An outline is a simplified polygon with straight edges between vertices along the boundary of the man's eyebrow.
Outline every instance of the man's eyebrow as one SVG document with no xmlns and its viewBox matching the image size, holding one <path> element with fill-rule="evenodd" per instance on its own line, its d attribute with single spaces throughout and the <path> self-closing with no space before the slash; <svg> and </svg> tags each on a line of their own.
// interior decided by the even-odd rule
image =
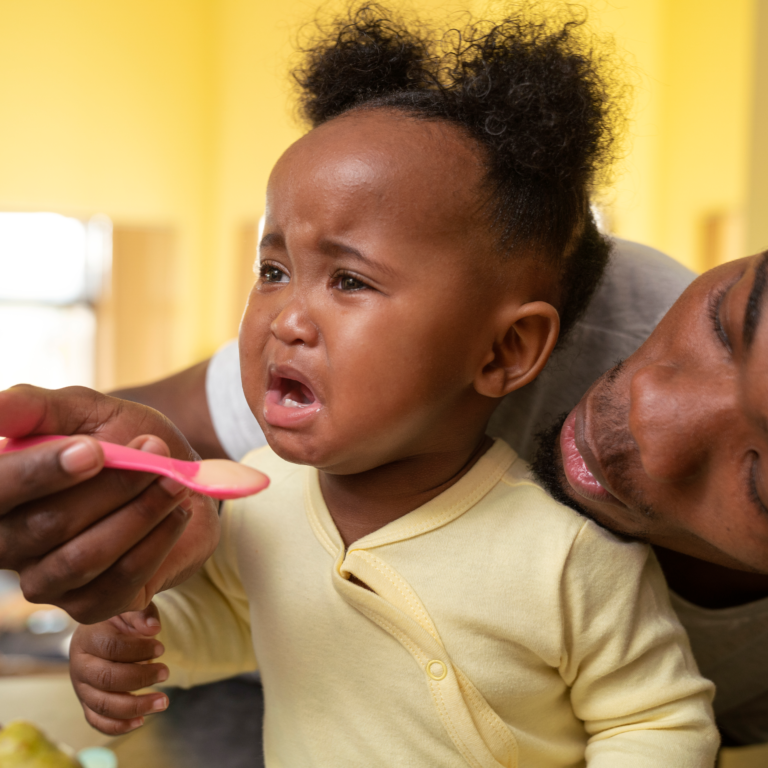
<svg viewBox="0 0 768 768">
<path fill-rule="evenodd" d="M 754 339 L 762 312 L 762 306 L 766 288 L 768 284 L 768 251 L 763 252 L 755 269 L 755 277 L 752 289 L 749 295 L 745 311 L 743 326 L 743 344 L 746 351 L 748 351 Z"/>
<path fill-rule="evenodd" d="M 279 234 L 275 233 L 268 233 L 263 236 L 259 244 L 259 248 L 266 247 L 279 247 L 284 245 L 284 241 L 283 237 Z"/>
</svg>

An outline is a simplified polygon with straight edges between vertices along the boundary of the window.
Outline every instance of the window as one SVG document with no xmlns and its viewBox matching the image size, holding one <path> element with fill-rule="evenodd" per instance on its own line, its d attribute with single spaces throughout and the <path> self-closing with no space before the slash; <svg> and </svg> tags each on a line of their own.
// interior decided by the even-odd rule
<svg viewBox="0 0 768 768">
<path fill-rule="evenodd" d="M 111 268 L 111 224 L 106 217 L 95 217 L 86 222 L 52 213 L 0 213 L 0 372 L 0 390 L 21 382 L 52 388 L 76 384 L 94 387 L 96 335 L 96 304 L 102 295 Z"/>
</svg>

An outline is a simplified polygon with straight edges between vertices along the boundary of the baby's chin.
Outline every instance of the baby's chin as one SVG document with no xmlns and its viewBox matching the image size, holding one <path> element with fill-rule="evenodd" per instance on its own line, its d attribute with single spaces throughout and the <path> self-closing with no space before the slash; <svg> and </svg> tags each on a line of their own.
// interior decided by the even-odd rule
<svg viewBox="0 0 768 768">
<path fill-rule="evenodd" d="M 290 433 L 286 430 L 276 430 L 266 424 L 265 436 L 270 447 L 280 458 L 291 463 L 311 466 L 329 474 L 348 475 L 361 473 L 379 466 L 383 461 L 377 462 L 377 458 L 369 456 L 362 446 L 348 444 L 337 445 L 325 440 L 304 434 Z"/>
<path fill-rule="evenodd" d="M 304 422 L 280 426 L 270 422 L 263 410 L 254 411 L 269 446 L 283 460 L 295 464 L 312 466 L 326 473 L 340 475 L 360 474 L 409 457 L 413 455 L 413 440 L 402 439 L 411 437 L 408 430 L 376 429 L 370 425 L 366 431 L 361 430 L 356 421 L 335 417 L 330 409 L 324 407 L 321 412 Z"/>
</svg>

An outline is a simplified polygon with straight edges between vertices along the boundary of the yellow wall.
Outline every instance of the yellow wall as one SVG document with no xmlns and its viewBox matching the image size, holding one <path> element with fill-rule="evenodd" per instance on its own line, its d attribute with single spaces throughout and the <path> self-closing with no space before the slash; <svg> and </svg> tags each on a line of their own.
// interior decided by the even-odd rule
<svg viewBox="0 0 768 768">
<path fill-rule="evenodd" d="M 662 101 L 660 132 L 662 138 L 658 162 L 660 173 L 656 212 L 658 246 L 695 269 L 703 266 L 698 261 L 701 218 L 712 212 L 743 212 L 746 203 L 749 159 L 749 129 L 751 112 L 754 6 L 753 0 L 732 0 L 726 6 L 719 0 L 675 0 L 666 4 L 664 19 L 664 58 L 659 85 Z"/>
<path fill-rule="evenodd" d="M 208 254 L 214 72 L 211 32 L 212 5 L 205 0 L 132 0 L 128 3 L 97 0 L 0 0 L 0 210 L 51 210 L 83 217 L 101 211 L 120 223 L 175 225 L 179 232 L 180 282 L 168 288 L 171 295 L 199 297 L 201 284 L 201 269 Z M 183 365 L 200 352 L 196 339 L 203 324 L 194 301 L 180 302 L 173 366 Z"/>
<path fill-rule="evenodd" d="M 752 86 L 752 117 L 750 137 L 750 177 L 748 190 L 746 248 L 748 254 L 768 249 L 768 139 L 768 59 L 768 0 L 759 0 L 753 39 L 755 62 Z"/>
<path fill-rule="evenodd" d="M 650 244 L 668 253 L 699 272 L 709 266 L 703 262 L 702 231 L 705 217 L 716 214 L 740 218 L 745 211 L 751 154 L 750 135 L 754 49 L 755 0 L 734 0 L 726 6 L 719 0 L 594 0 L 590 5 L 594 22 L 614 35 L 620 47 L 628 53 L 629 77 L 635 86 L 630 133 L 630 154 L 618 165 L 615 184 L 606 196 L 614 230 L 618 235 Z"/>
<path fill-rule="evenodd" d="M 632 88 L 625 154 L 615 167 L 612 186 L 602 192 L 601 200 L 606 210 L 611 228 L 620 236 L 648 243 L 656 243 L 656 209 L 653 191 L 659 186 L 659 169 L 656 162 L 660 148 L 661 97 L 657 86 L 661 71 L 663 55 L 662 35 L 664 0 L 628 0 L 613 2 L 602 0 L 591 0 L 588 4 L 590 22 L 599 32 L 615 39 L 618 55 L 625 58 L 626 71 L 624 76 Z"/>
<path fill-rule="evenodd" d="M 264 187 L 274 160 L 301 133 L 291 118 L 286 71 L 291 39 L 299 22 L 310 17 L 317 4 L 311 0 L 35 0 L 0 0 L 0 210 L 53 210 L 82 216 L 101 211 L 119 223 L 175 227 L 179 237 L 179 280 L 168 288 L 176 308 L 173 367 L 180 367 L 208 354 L 235 330 L 240 230 L 261 213 Z M 726 5 L 715 0 L 587 0 L 595 26 L 615 34 L 620 45 L 628 50 L 636 85 L 632 149 L 607 197 L 616 233 L 660 247 L 694 268 L 699 268 L 701 220 L 710 212 L 743 210 L 749 184 L 751 106 L 755 4 L 766 0 L 732 0 Z M 437 17 L 467 4 L 452 0 L 414 2 Z"/>
</svg>

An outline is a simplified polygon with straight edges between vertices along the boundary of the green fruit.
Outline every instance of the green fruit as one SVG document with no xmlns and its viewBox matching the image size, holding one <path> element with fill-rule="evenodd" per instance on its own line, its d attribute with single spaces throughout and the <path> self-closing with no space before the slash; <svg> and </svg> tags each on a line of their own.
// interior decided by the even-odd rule
<svg viewBox="0 0 768 768">
<path fill-rule="evenodd" d="M 32 724 L 22 721 L 14 721 L 0 731 L 0 768 L 80 768 L 80 764 L 73 758 L 67 755 L 45 737 L 43 733 Z"/>
</svg>

